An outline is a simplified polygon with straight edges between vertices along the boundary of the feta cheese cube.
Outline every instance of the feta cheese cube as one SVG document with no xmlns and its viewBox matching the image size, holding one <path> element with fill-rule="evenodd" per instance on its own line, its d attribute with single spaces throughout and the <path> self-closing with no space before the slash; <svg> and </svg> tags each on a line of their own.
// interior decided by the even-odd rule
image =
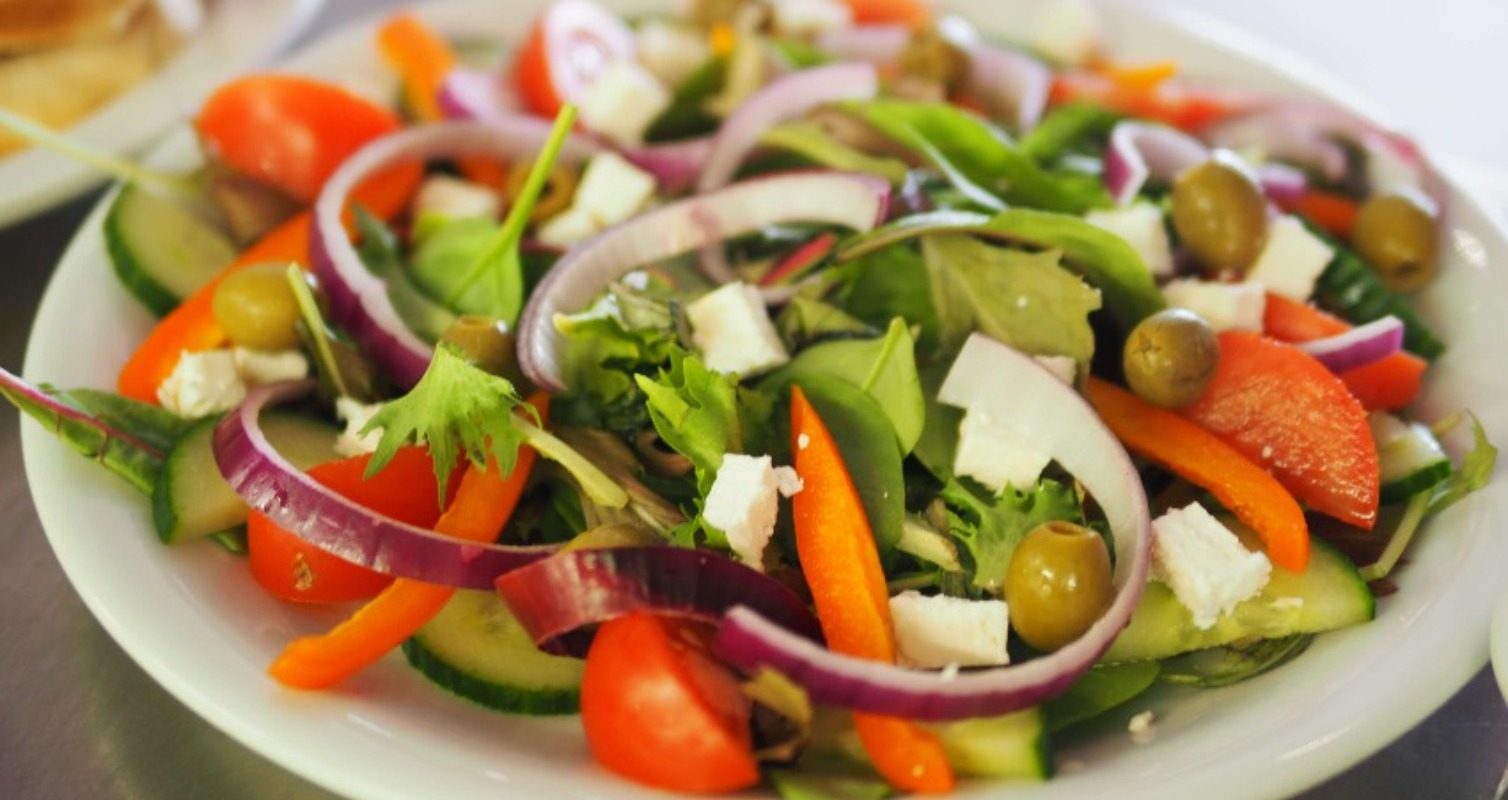
<svg viewBox="0 0 1508 800">
<path fill-rule="evenodd" d="M 1183 509 L 1172 509 L 1153 521 L 1152 577 L 1170 587 L 1180 602 L 1192 612 L 1195 625 L 1201 629 L 1211 628 L 1221 614 L 1228 613 L 1239 603 L 1253 596 L 1265 586 L 1272 566 L 1264 553 L 1247 551 L 1236 536 L 1196 502 Z"/>
<path fill-rule="evenodd" d="M 1201 317 L 1217 332 L 1228 330 L 1261 331 L 1265 306 L 1265 292 L 1263 286 L 1253 282 L 1231 283 L 1209 282 L 1189 278 L 1172 280 L 1161 289 L 1167 306 L 1189 310 Z"/>
<path fill-rule="evenodd" d="M 1270 222 L 1265 246 L 1246 276 L 1247 281 L 1261 285 L 1269 291 L 1300 302 L 1307 301 L 1313 292 L 1316 281 L 1335 255 L 1333 249 L 1321 239 L 1309 232 L 1299 220 L 1292 216 L 1283 216 Z"/>
<path fill-rule="evenodd" d="M 635 166 L 615 152 L 607 151 L 594 156 L 585 168 L 570 209 L 547 221 L 540 229 L 538 238 L 548 244 L 567 246 L 583 240 L 634 215 L 652 199 L 657 185 L 653 175 Z"/>
<path fill-rule="evenodd" d="M 579 104 L 580 119 L 585 126 L 619 145 L 639 145 L 648 127 L 671 103 L 671 93 L 654 75 L 634 61 L 620 60 L 608 65 L 585 92 Z"/>
<path fill-rule="evenodd" d="M 667 86 L 679 86 L 711 58 L 711 50 L 706 38 L 695 31 L 683 26 L 670 24 L 662 20 L 651 20 L 639 27 L 636 36 L 636 55 L 639 63 Z"/>
<path fill-rule="evenodd" d="M 1101 50 L 1104 37 L 1101 21 L 1095 8 L 1086 0 L 1063 0 L 1046 4 L 1030 23 L 1027 45 L 1042 55 L 1057 64 L 1072 66 L 1083 65 Z"/>
<path fill-rule="evenodd" d="M 1051 460 L 1050 456 L 1042 453 L 1028 438 L 1014 428 L 994 418 L 981 407 L 972 407 L 967 410 L 960 425 L 958 446 L 953 469 L 957 474 L 971 477 L 998 494 L 1009 485 L 1023 490 L 1034 486 L 1042 471 Z"/>
<path fill-rule="evenodd" d="M 158 388 L 157 397 L 162 406 L 176 415 L 185 418 L 199 418 L 226 411 L 239 405 L 246 395 L 247 387 L 242 379 L 231 350 L 223 348 L 199 352 L 184 351 L 173 371 Z"/>
<path fill-rule="evenodd" d="M 787 363 L 789 355 L 771 320 L 761 295 L 755 288 L 741 282 L 726 284 L 686 306 L 686 314 L 692 328 L 692 340 L 709 369 L 742 377 L 766 371 Z"/>
<path fill-rule="evenodd" d="M 724 457 L 703 508 L 703 519 L 724 533 L 731 548 L 741 561 L 762 572 L 763 552 L 773 534 L 778 510 L 778 495 L 789 497 L 802 490 L 801 481 L 790 467 L 774 467 L 769 455 L 756 457 L 728 452 Z"/>
<path fill-rule="evenodd" d="M 897 660 L 901 665 L 918 668 L 946 668 L 952 666 L 988 666 L 1009 664 L 1007 645 L 1009 620 L 1007 603 L 1000 600 L 971 600 L 940 595 L 927 597 L 913 590 L 891 597 L 889 602 L 897 647 Z"/>
<path fill-rule="evenodd" d="M 293 380 L 299 380 L 308 376 L 310 368 L 309 362 L 300 350 L 266 351 L 237 347 L 232 350 L 235 366 L 243 382 L 250 386 Z"/>
<path fill-rule="evenodd" d="M 1154 276 L 1167 277 L 1174 273 L 1174 262 L 1162 212 L 1157 206 L 1147 202 L 1139 202 L 1127 207 L 1104 210 L 1092 210 L 1085 215 L 1085 220 L 1095 226 L 1121 237 L 1141 256 L 1144 262 Z"/>
<path fill-rule="evenodd" d="M 777 0 L 773 5 L 773 26 L 778 35 L 793 37 L 805 37 L 814 36 L 830 31 L 852 27 L 852 12 L 848 6 L 834 0 Z"/>
<path fill-rule="evenodd" d="M 1066 384 L 1073 385 L 1077 374 L 1077 362 L 1073 358 L 1066 356 L 1044 355 L 1037 355 L 1032 358 L 1043 366 L 1056 377 Z"/>
<path fill-rule="evenodd" d="M 491 188 L 452 176 L 443 174 L 436 174 L 425 179 L 416 194 L 413 206 L 413 215 L 416 219 L 426 215 L 436 215 L 453 219 L 479 217 L 494 219 L 500 215 L 501 201 L 497 193 Z"/>
<path fill-rule="evenodd" d="M 367 404 L 346 396 L 340 396 L 335 403 L 336 416 L 345 422 L 345 428 L 337 438 L 334 447 L 338 454 L 345 457 L 351 457 L 375 452 L 383 432 L 382 428 L 376 428 L 364 435 L 361 432 L 372 418 L 384 407 L 384 403 Z"/>
</svg>

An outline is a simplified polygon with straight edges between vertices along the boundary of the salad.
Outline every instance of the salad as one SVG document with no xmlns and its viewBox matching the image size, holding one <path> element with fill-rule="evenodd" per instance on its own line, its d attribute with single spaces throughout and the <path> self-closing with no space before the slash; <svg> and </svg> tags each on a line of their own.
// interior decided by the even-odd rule
<svg viewBox="0 0 1508 800">
<path fill-rule="evenodd" d="M 1030 52 L 989 42 L 916 3 L 702 3 L 689 18 L 619 19 L 593 3 L 563 1 L 541 13 L 527 42 L 481 70 L 412 17 L 391 19 L 375 42 L 404 84 L 397 112 L 327 83 L 270 74 L 227 84 L 194 120 L 209 166 L 189 177 L 131 169 L 105 224 L 117 275 L 162 320 L 126 363 L 114 392 L 30 386 L 5 374 L 6 397 L 151 495 L 154 522 L 168 546 L 244 548 L 249 572 L 271 595 L 296 603 L 363 603 L 330 634 L 291 642 L 268 673 L 291 690 L 335 686 L 395 649 L 443 689 L 512 714 L 580 713 L 586 743 L 603 767 L 644 784 L 686 792 L 727 792 L 766 782 L 785 795 L 948 791 L 960 778 L 1049 778 L 1052 736 L 1168 681 L 1215 688 L 1298 658 L 1314 635 L 1370 620 L 1379 595 L 1407 589 L 1407 571 L 1392 572 L 1421 520 L 1486 482 L 1495 453 L 1481 434 L 1453 461 L 1438 437 L 1473 433 L 1469 415 L 1420 421 L 1407 412 L 1442 345 L 1408 308 L 1405 296 L 1434 277 L 1436 200 L 1429 170 L 1404 138 L 1314 103 L 1205 88 L 1170 64 L 1117 64 L 1084 8 L 1054 12 L 1029 30 Z"/>
</svg>

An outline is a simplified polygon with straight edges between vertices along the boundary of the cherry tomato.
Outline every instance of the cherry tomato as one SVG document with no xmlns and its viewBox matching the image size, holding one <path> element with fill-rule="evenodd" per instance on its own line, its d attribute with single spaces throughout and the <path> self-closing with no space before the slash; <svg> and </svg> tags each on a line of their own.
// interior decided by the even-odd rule
<svg viewBox="0 0 1508 800">
<path fill-rule="evenodd" d="M 686 793 L 714 793 L 739 790 L 757 784 L 760 774 L 751 750 L 750 705 L 732 673 L 709 654 L 706 629 L 697 623 L 639 612 L 609 621 L 599 628 L 587 657 L 581 690 L 581 714 L 588 745 L 598 762 L 615 773 L 649 786 Z"/>
<path fill-rule="evenodd" d="M 393 580 L 391 576 L 362 567 L 315 547 L 260 513 L 252 512 L 248 519 L 248 562 L 254 579 L 270 594 L 284 600 L 313 603 L 345 602 L 373 597 Z M 426 528 L 434 526 L 441 512 L 435 488 L 433 464 L 426 450 L 407 446 L 399 450 L 390 464 L 367 481 L 363 478 L 370 456 L 363 455 L 320 464 L 309 471 L 310 477 L 331 490 L 363 506 L 404 522 Z"/>
<path fill-rule="evenodd" d="M 334 85 L 307 78 L 288 75 L 264 74 L 243 77 L 222 86 L 207 100 L 196 119 L 196 127 L 207 155 L 236 172 L 278 188 L 303 204 L 312 203 L 326 180 L 347 157 L 371 140 L 400 128 L 401 120 L 392 112 Z"/>
<path fill-rule="evenodd" d="M 621 19 L 594 3 L 583 0 L 564 0 L 550 5 L 534 23 L 527 41 L 519 51 L 511 74 L 518 94 L 530 111 L 541 116 L 554 118 L 565 103 L 578 103 L 588 87 L 613 62 L 634 58 L 635 44 L 632 32 Z"/>
</svg>

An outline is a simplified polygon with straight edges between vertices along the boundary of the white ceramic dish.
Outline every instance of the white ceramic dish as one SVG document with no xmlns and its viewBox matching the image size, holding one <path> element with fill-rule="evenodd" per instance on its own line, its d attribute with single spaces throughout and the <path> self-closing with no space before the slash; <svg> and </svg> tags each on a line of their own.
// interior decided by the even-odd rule
<svg viewBox="0 0 1508 800">
<path fill-rule="evenodd" d="M 113 155 L 128 156 L 138 153 L 199 105 L 209 91 L 236 73 L 260 63 L 287 44 L 300 29 L 311 20 L 323 0 L 209 0 L 202 26 L 160 70 L 68 130 L 67 134 Z M 54 153 L 34 148 L 0 159 L 0 227 L 41 212 L 103 180 L 98 173 Z"/>
<path fill-rule="evenodd" d="M 122 482 L 57 444 L 37 425 L 25 424 L 22 437 L 27 471 L 42 522 L 72 584 L 104 626 L 145 670 L 199 714 L 268 758 L 333 790 L 357 798 L 658 797 L 612 777 L 588 760 L 575 719 L 533 720 L 482 712 L 431 688 L 395 655 L 338 691 L 304 694 L 280 690 L 262 671 L 281 646 L 295 635 L 328 627 L 335 616 L 298 612 L 263 596 L 235 560 L 212 546 L 166 549 L 152 536 L 147 505 Z M 1302 658 L 1269 675 L 1227 689 L 1189 694 L 1162 693 L 1136 702 L 1125 714 L 1154 709 L 1159 719 L 1153 741 L 1139 746 L 1113 725 L 1059 753 L 1061 775 L 1049 784 L 1028 786 L 970 785 L 960 795 L 1042 800 L 1053 798 L 1258 798 L 1290 795 L 1350 766 L 1419 723 L 1486 663 L 1488 621 L 1508 555 L 1508 479 L 1501 473 L 1489 488 L 1453 508 L 1429 526 L 1398 579 L 1403 591 L 1381 601 L 1375 624 L 1321 637 Z M 1430 417 L 1464 405 L 1475 410 L 1497 443 L 1508 441 L 1508 374 L 1497 367 L 1504 344 L 1501 323 L 1508 309 L 1508 241 L 1470 197 L 1450 192 L 1444 278 L 1420 299 L 1423 312 L 1452 347 L 1436 365 L 1422 409 Z M 64 385 L 106 387 L 151 320 L 110 278 L 96 211 L 66 254 L 42 304 L 27 356 L 27 376 Z M 1150 18 L 1130 8 L 1111 8 L 1118 48 L 1130 58 L 1176 55 L 1190 71 L 1263 87 L 1352 97 L 1287 58 L 1196 18 Z M 440 27 L 476 33 L 517 30 L 531 15 L 510 2 L 504 15 L 501 3 L 464 0 L 421 7 Z M 299 69 L 365 79 L 370 28 L 357 28 L 294 61 Z M 191 141 L 185 135 L 168 144 L 169 156 L 188 157 Z M 1013 18 L 992 0 L 988 20 Z"/>
</svg>

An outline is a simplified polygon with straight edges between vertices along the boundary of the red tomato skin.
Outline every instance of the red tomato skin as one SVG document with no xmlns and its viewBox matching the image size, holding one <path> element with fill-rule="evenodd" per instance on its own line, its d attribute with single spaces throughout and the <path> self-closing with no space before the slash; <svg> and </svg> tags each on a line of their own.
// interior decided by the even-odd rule
<svg viewBox="0 0 1508 800">
<path fill-rule="evenodd" d="M 706 629 L 697 623 L 638 612 L 606 622 L 599 628 L 587 658 L 581 690 L 581 712 L 587 743 L 596 760 L 610 771 L 645 785 L 685 793 L 706 794 L 734 791 L 754 785 L 760 780 L 749 724 L 750 704 L 732 673 L 708 652 Z"/>
<path fill-rule="evenodd" d="M 1377 519 L 1380 477 L 1379 462 L 1364 409 L 1341 380 L 1311 356 L 1288 344 L 1251 332 L 1228 331 L 1219 335 L 1221 354 L 1215 375 L 1201 398 L 1179 412 L 1209 430 L 1266 469 L 1305 506 L 1357 527 L 1371 530 Z"/>
<path fill-rule="evenodd" d="M 634 58 L 635 44 L 633 33 L 619 17 L 596 4 L 585 0 L 559 0 L 544 10 L 531 28 L 529 36 L 519 51 L 510 72 L 514 87 L 527 109 L 536 115 L 554 118 L 565 103 L 579 103 L 587 89 L 606 67 L 615 62 Z"/>
</svg>

